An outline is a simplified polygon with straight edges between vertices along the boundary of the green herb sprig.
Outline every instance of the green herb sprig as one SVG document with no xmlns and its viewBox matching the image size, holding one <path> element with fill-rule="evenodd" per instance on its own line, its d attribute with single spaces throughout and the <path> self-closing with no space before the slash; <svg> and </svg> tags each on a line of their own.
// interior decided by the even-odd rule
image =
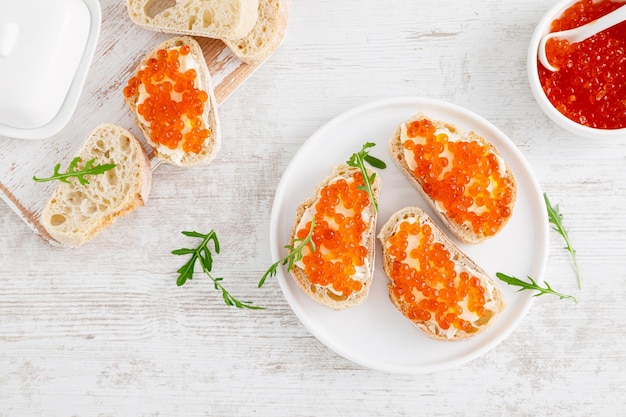
<svg viewBox="0 0 626 417">
<path fill-rule="evenodd" d="M 95 162 L 95 158 L 88 161 L 81 170 L 76 170 L 77 164 L 81 161 L 81 157 L 76 157 L 69 164 L 67 172 L 63 173 L 60 173 L 61 163 L 57 164 L 54 168 L 54 172 L 52 176 L 45 178 L 38 178 L 33 175 L 33 180 L 37 182 L 44 182 L 58 180 L 65 183 L 69 183 L 68 178 L 73 177 L 77 178 L 81 185 L 86 185 L 90 182 L 83 176 L 88 175 L 98 175 L 103 173 L 116 167 L 116 164 L 93 165 Z"/>
<path fill-rule="evenodd" d="M 547 209 L 549 221 L 553 226 L 553 229 L 561 235 L 565 241 L 566 245 L 565 249 L 570 252 L 573 262 L 578 282 L 579 289 L 582 289 L 582 283 L 581 276 L 576 257 L 576 250 L 573 249 L 567 231 L 563 225 L 563 215 L 559 211 L 558 205 L 552 206 L 546 193 L 544 193 L 545 202 Z"/>
<path fill-rule="evenodd" d="M 529 277 L 530 283 L 526 282 L 515 277 L 506 275 L 499 272 L 495 274 L 499 279 L 503 281 L 509 285 L 515 286 L 519 286 L 518 292 L 524 290 L 535 290 L 539 292 L 533 295 L 537 297 L 544 294 L 552 294 L 557 296 L 561 299 L 570 299 L 577 303 L 576 298 L 572 296 L 563 294 L 556 291 L 552 289 L 548 282 L 544 281 L 546 288 L 539 286 L 533 278 Z"/>
<path fill-rule="evenodd" d="M 315 221 L 313 217 L 311 220 L 311 225 L 308 234 L 304 239 L 294 238 L 292 245 L 285 245 L 284 247 L 288 250 L 288 254 L 284 257 L 270 266 L 270 267 L 264 274 L 258 284 L 259 289 L 262 286 L 268 277 L 272 277 L 276 275 L 278 266 L 282 263 L 283 265 L 287 265 L 287 273 L 293 268 L 294 264 L 302 259 L 303 255 L 302 250 L 309 244 L 312 252 L 316 252 L 316 246 L 312 239 L 315 226 Z M 299 243 L 296 247 L 296 243 Z"/>
<path fill-rule="evenodd" d="M 378 211 L 378 205 L 373 194 L 372 185 L 377 174 L 373 172 L 371 176 L 368 175 L 365 165 L 366 162 L 376 168 L 383 169 L 387 168 L 385 162 L 373 156 L 369 155 L 369 151 L 368 149 L 375 146 L 375 144 L 367 141 L 362 147 L 362 149 L 358 152 L 353 154 L 347 162 L 346 160 L 347 166 L 356 167 L 360 169 L 364 180 L 364 185 L 357 188 L 367 192 L 376 212 Z"/>
<path fill-rule="evenodd" d="M 177 279 L 177 285 L 180 286 L 184 285 L 186 281 L 192 279 L 196 262 L 199 261 L 203 271 L 213 282 L 215 289 L 221 291 L 225 303 L 229 306 L 233 306 L 237 308 L 244 308 L 256 310 L 264 308 L 262 307 L 253 305 L 253 303 L 248 301 L 240 301 L 230 294 L 221 283 L 224 278 L 214 277 L 211 274 L 213 263 L 213 256 L 208 246 L 208 242 L 213 242 L 215 253 L 219 254 L 220 248 L 218 238 L 213 229 L 207 235 L 192 231 L 183 231 L 182 234 L 186 236 L 202 239 L 202 243 L 195 249 L 187 248 L 182 248 L 170 252 L 175 255 L 192 255 L 188 262 L 176 271 L 180 274 Z"/>
<path fill-rule="evenodd" d="M 532 277 L 528 276 L 530 283 L 497 271 L 496 276 L 507 284 L 520 287 L 518 291 L 527 290 L 534 290 L 539 292 L 533 296 L 539 296 L 545 294 L 552 294 L 557 296 L 561 299 L 570 299 L 577 303 L 576 297 L 560 293 L 552 289 L 548 282 L 544 280 L 545 288 L 541 287 Z M 566 249 L 571 253 L 578 280 L 579 289 L 581 287 L 581 277 L 576 258 L 576 252 L 571 245 L 568 234 L 562 223 L 563 217 L 559 210 L 558 206 L 552 206 L 546 193 L 543 193 L 544 198 L 550 223 L 554 225 L 553 229 L 563 237 L 567 245 Z"/>
</svg>

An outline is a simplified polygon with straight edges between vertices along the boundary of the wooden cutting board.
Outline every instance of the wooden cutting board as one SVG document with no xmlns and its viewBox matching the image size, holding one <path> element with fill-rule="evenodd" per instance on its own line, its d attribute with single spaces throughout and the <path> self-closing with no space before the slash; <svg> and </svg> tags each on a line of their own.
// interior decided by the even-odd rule
<svg viewBox="0 0 626 417">
<path fill-rule="evenodd" d="M 31 179 L 35 175 L 41 177 L 50 175 L 54 166 L 59 163 L 66 167 L 90 131 L 101 123 L 114 123 L 131 131 L 143 144 L 151 158 L 153 169 L 158 166 L 151 149 L 144 139 L 124 101 L 122 90 L 131 76 L 142 57 L 164 40 L 172 36 L 147 30 L 135 25 L 128 16 L 124 0 L 101 0 L 102 14 L 102 28 L 94 58 L 77 109 L 68 125 L 58 134 L 53 137 L 41 140 L 23 140 L 0 137 L 0 195 L 39 236 L 50 243 L 55 243 L 42 226 L 39 220 L 42 211 L 56 184 L 52 183 L 36 183 Z M 204 38 L 196 38 L 202 47 L 213 82 L 217 103 L 221 103 L 254 72 L 259 65 L 251 66 L 242 62 L 219 40 Z"/>
</svg>

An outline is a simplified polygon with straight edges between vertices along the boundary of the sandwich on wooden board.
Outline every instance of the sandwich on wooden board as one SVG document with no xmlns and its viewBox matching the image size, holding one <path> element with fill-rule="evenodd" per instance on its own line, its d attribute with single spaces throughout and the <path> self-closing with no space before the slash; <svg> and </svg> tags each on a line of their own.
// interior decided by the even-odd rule
<svg viewBox="0 0 626 417">
<path fill-rule="evenodd" d="M 196 40 L 187 36 L 170 38 L 163 42 L 143 58 L 124 90 L 125 100 L 134 116 L 136 122 L 150 145 L 154 148 L 155 156 L 163 162 L 180 166 L 190 166 L 208 163 L 215 158 L 221 147 L 221 134 L 215 96 L 210 76 L 202 50 Z"/>
</svg>

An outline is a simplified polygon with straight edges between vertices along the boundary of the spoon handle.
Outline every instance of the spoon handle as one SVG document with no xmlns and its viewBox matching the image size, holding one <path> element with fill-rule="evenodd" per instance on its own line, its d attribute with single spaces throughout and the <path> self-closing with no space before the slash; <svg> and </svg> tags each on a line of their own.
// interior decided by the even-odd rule
<svg viewBox="0 0 626 417">
<path fill-rule="evenodd" d="M 580 42 L 590 37 L 626 20 L 626 5 L 624 5 L 614 11 L 591 22 L 585 25 L 585 30 L 581 30 L 574 32 L 577 29 L 573 29 L 570 31 L 561 31 L 562 37 L 568 39 L 570 43 L 575 43 Z M 567 36 L 567 32 L 571 32 L 571 36 Z"/>
<path fill-rule="evenodd" d="M 548 39 L 554 38 L 566 40 L 571 43 L 575 43 L 580 42 L 592 36 L 626 20 L 626 5 L 624 5 L 610 13 L 584 25 L 568 30 L 557 32 L 548 33 L 542 37 L 539 43 L 538 52 L 537 56 L 541 64 L 547 69 L 553 72 L 559 70 L 551 65 L 547 58 L 545 49 Z"/>
</svg>

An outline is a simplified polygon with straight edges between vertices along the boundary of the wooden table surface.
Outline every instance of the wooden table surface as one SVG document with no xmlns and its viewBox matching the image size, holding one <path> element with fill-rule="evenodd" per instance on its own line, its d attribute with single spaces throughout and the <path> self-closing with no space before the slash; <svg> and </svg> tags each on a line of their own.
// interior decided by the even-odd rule
<svg viewBox="0 0 626 417">
<path fill-rule="evenodd" d="M 575 137 L 556 126 L 538 109 L 527 83 L 525 62 L 528 41 L 539 18 L 554 2 L 550 0 L 415 1 L 404 0 L 344 2 L 333 0 L 292 2 L 289 32 L 283 46 L 219 107 L 223 138 L 222 151 L 211 165 L 186 170 L 162 165 L 156 168 L 149 202 L 82 247 L 73 250 L 54 248 L 36 235 L 8 205 L 0 203 L 0 416 L 350 416 L 379 415 L 609 416 L 626 415 L 626 307 L 626 211 L 626 140 L 592 141 Z M 269 247 L 270 213 L 276 187 L 291 158 L 310 135 L 336 115 L 369 101 L 398 96 L 431 97 L 460 105 L 486 118 L 508 135 L 526 157 L 544 190 L 560 207 L 578 256 L 584 284 L 579 291 L 571 261 L 558 234 L 551 234 L 549 259 L 545 278 L 555 288 L 578 297 L 578 304 L 551 296 L 540 296 L 511 336 L 484 355 L 460 367 L 430 374 L 398 375 L 364 368 L 342 357 L 312 336 L 295 316 L 274 279 L 258 290 L 255 283 L 273 261 Z M 223 248 L 214 265 L 232 293 L 268 308 L 260 312 L 227 308 L 209 280 L 199 276 L 179 289 L 174 282 L 181 260 L 169 252 L 188 243 L 181 230 L 217 231 Z M 110 22 L 104 17 L 101 44 L 114 45 L 114 38 L 136 30 L 129 20 Z M 103 113 L 130 122 L 126 108 L 121 105 Z M 83 136 L 90 127 L 75 123 L 65 134 Z M 125 7 L 120 0 L 102 0 L 103 11 Z M 110 81 L 111 74 L 95 72 L 88 77 Z"/>
</svg>

